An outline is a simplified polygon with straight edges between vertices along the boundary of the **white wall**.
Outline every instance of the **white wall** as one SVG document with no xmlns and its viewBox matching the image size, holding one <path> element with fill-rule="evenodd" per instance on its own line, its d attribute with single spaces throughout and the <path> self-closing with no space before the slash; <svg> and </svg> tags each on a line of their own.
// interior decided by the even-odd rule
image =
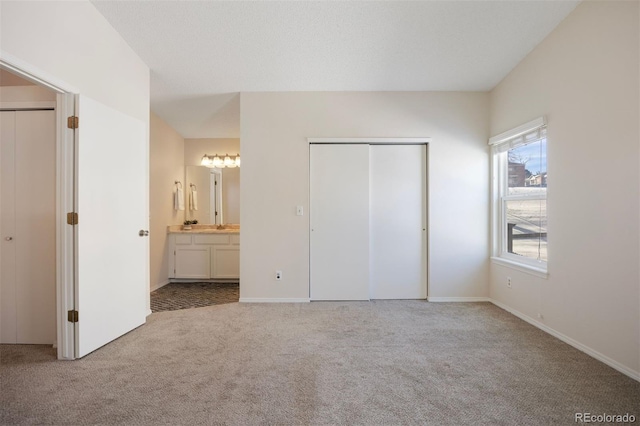
<svg viewBox="0 0 640 426">
<path fill-rule="evenodd" d="M 183 182 L 183 188 L 186 188 L 184 177 L 184 140 L 178 133 L 159 118 L 151 112 L 150 141 L 150 153 L 149 157 L 150 169 L 150 237 L 150 286 L 152 291 L 168 283 L 168 242 L 166 229 L 168 225 L 181 225 L 184 219 L 184 211 L 175 211 L 173 200 L 176 187 L 173 183 L 177 180 Z"/>
<path fill-rule="evenodd" d="M 232 157 L 240 152 L 240 139 L 234 138 L 206 138 L 204 139 L 185 139 L 185 166 L 200 166 L 203 155 L 208 154 L 218 154 L 222 155 L 227 153 Z M 240 223 L 240 177 L 242 166 L 239 168 L 226 168 L 222 169 L 223 195 L 223 217 L 224 223 L 231 223 L 236 224 Z"/>
<path fill-rule="evenodd" d="M 408 92 L 323 92 L 311 93 L 298 92 L 294 93 L 241 93 L 242 208 L 241 215 L 241 298 L 286 299 L 307 299 L 309 294 L 309 150 L 306 137 L 433 137 L 429 147 L 430 249 L 430 297 L 486 297 L 488 293 L 488 215 L 489 205 L 488 150 L 486 145 L 488 136 L 488 93 Z M 296 216 L 295 205 L 304 205 L 305 216 Z M 274 270 L 283 270 L 283 281 L 274 281 Z"/>
<path fill-rule="evenodd" d="M 40 86 L 30 85 L 28 86 L 8 86 L 0 87 L 0 102 L 56 102 L 56 96 L 55 92 Z"/>
<path fill-rule="evenodd" d="M 62 1 L 38 2 L 2 2 L 0 4 L 0 35 L 2 53 L 10 55 L 39 69 L 45 74 L 74 87 L 81 93 L 115 109 L 149 123 L 149 69 L 89 1 L 68 2 Z"/>
<path fill-rule="evenodd" d="M 187 139 L 210 138 L 222 139 L 227 138 L 239 138 L 240 132 L 240 93 L 232 93 L 204 94 L 200 93 L 197 97 L 190 97 L 183 99 L 177 99 L 155 100 L 153 107 L 154 111 L 161 117 L 166 117 L 169 124 Z"/>
<path fill-rule="evenodd" d="M 491 134 L 495 135 L 542 115 L 548 116 L 548 168 L 550 178 L 548 192 L 548 218 L 549 278 L 542 279 L 496 264 L 491 265 L 490 296 L 504 306 L 572 340 L 611 364 L 637 378 L 640 372 L 639 215 L 639 14 L 637 2 L 583 2 L 491 92 Z M 506 276 L 512 277 L 513 289 L 506 288 Z"/>
</svg>

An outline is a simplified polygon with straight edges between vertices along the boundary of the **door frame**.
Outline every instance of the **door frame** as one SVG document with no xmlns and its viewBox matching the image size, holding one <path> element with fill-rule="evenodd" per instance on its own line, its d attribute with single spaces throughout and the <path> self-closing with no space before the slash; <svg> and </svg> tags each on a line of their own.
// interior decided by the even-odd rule
<svg viewBox="0 0 640 426">
<path fill-rule="evenodd" d="M 223 183 L 222 178 L 222 169 L 212 168 L 211 167 L 209 175 L 209 200 L 210 204 L 209 209 L 210 223 L 219 225 L 224 223 L 223 218 L 222 193 L 222 187 Z M 214 190 L 210 191 L 213 186 Z M 218 215 L 214 214 L 219 211 Z M 211 219 L 213 214 L 213 221 Z"/>
<path fill-rule="evenodd" d="M 430 198 L 429 183 L 430 163 L 429 146 L 432 141 L 432 137 L 392 137 L 378 138 L 374 137 L 360 138 L 338 138 L 316 137 L 311 137 L 306 139 L 308 154 L 308 158 L 310 162 L 311 144 L 355 144 L 378 145 L 425 145 L 426 155 L 426 176 L 425 189 L 426 195 L 424 203 L 425 215 L 427 234 L 425 259 L 424 266 L 426 269 L 425 277 L 426 281 L 426 300 L 429 300 L 430 288 L 430 274 L 431 270 L 430 263 L 430 248 L 431 244 L 430 219 Z M 309 297 L 311 297 L 311 245 L 308 249 L 310 254 L 309 261 Z M 308 190 L 309 198 L 309 212 L 311 212 L 311 180 L 311 176 L 309 173 L 309 186 Z M 311 219 L 309 219 L 308 227 L 309 237 L 309 246 L 311 243 Z"/>
<path fill-rule="evenodd" d="M 66 213 L 76 211 L 77 203 L 76 189 L 74 180 L 77 170 L 75 154 L 77 147 L 76 131 L 67 128 L 67 117 L 76 115 L 75 95 L 80 91 L 73 86 L 8 53 L 0 51 L 0 67 L 38 85 L 46 87 L 56 93 L 56 219 L 56 334 L 57 358 L 63 360 L 72 360 L 76 358 L 75 324 L 67 321 L 67 312 L 75 309 L 75 291 L 77 267 L 76 238 L 75 226 L 69 226 L 66 222 Z"/>
</svg>

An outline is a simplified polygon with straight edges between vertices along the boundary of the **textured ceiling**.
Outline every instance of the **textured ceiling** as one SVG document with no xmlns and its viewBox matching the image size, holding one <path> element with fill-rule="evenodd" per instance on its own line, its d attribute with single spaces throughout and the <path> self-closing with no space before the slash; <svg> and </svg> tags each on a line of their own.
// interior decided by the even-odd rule
<svg viewBox="0 0 640 426">
<path fill-rule="evenodd" d="M 463 1 L 285 2 L 106 1 L 96 0 L 92 2 L 151 69 L 151 108 L 185 137 L 237 137 L 239 132 L 239 101 L 234 93 L 245 91 L 486 91 L 491 89 L 575 8 L 579 1 Z"/>
</svg>

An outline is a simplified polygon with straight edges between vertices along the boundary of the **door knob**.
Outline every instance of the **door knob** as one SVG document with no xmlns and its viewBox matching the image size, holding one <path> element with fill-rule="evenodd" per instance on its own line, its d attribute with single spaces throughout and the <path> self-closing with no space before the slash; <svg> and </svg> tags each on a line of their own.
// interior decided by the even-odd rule
<svg viewBox="0 0 640 426">
<path fill-rule="evenodd" d="M 139 236 L 142 237 L 147 236 L 149 235 L 149 231 L 147 230 L 140 230 L 139 232 Z"/>
<path fill-rule="evenodd" d="M 5 240 L 8 241 L 12 241 L 13 239 L 13 237 L 6 237 Z"/>
</svg>

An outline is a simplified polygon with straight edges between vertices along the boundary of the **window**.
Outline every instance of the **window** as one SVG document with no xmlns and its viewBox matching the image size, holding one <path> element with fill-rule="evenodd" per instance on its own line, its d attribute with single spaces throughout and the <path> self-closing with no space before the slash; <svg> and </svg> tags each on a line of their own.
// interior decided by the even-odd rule
<svg viewBox="0 0 640 426">
<path fill-rule="evenodd" d="M 547 250 L 547 150 L 546 127 L 544 117 L 490 139 L 492 149 L 493 215 L 493 257 L 524 266 L 532 267 L 546 272 L 548 255 Z"/>
</svg>

